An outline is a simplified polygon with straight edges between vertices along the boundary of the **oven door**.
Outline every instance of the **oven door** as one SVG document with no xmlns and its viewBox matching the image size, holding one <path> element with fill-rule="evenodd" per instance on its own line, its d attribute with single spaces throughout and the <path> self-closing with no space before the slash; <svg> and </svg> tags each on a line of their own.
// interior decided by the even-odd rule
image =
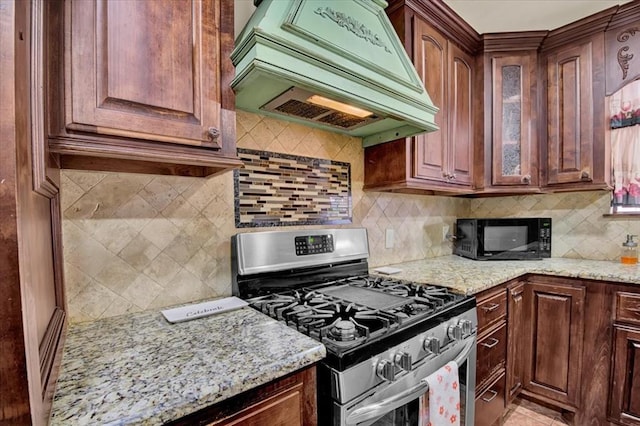
<svg viewBox="0 0 640 426">
<path fill-rule="evenodd" d="M 461 413 L 460 425 L 472 426 L 474 421 L 475 368 L 476 358 L 476 336 L 472 335 L 458 344 L 452 345 L 436 357 L 428 359 L 414 367 L 414 369 L 394 381 L 380 386 L 354 403 L 344 406 L 340 410 L 340 420 L 336 423 L 342 426 L 367 426 L 371 425 L 380 426 L 418 426 L 418 417 L 420 405 L 420 397 L 428 391 L 426 378 L 450 361 L 455 360 L 459 369 Z"/>
</svg>

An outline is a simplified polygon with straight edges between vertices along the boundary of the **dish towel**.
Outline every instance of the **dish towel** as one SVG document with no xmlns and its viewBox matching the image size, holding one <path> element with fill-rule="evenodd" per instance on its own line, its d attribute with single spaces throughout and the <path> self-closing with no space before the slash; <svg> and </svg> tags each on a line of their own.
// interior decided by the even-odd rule
<svg viewBox="0 0 640 426">
<path fill-rule="evenodd" d="M 460 426 L 460 393 L 459 384 L 458 367 L 455 361 L 451 361 L 426 378 L 430 390 L 420 397 L 419 426 Z"/>
</svg>

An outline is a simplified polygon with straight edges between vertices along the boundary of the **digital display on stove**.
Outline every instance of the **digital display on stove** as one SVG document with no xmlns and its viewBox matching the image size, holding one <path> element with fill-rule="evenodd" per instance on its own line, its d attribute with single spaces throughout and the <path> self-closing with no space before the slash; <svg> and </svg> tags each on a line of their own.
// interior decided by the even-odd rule
<svg viewBox="0 0 640 426">
<path fill-rule="evenodd" d="M 326 235 L 302 236 L 295 237 L 295 249 L 298 256 L 315 254 L 330 253 L 334 251 L 333 237 L 330 233 Z"/>
</svg>

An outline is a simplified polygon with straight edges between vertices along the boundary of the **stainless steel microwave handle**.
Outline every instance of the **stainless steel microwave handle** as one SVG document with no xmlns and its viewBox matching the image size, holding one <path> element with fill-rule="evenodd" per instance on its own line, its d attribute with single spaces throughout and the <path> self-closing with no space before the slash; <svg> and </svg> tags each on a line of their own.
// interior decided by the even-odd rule
<svg viewBox="0 0 640 426">
<path fill-rule="evenodd" d="M 349 414 L 346 420 L 346 425 L 356 425 L 359 423 L 374 419 L 400 407 L 426 393 L 429 387 L 425 377 L 420 382 L 407 390 L 378 402 L 359 408 Z M 476 339 L 469 339 L 455 359 L 456 364 L 460 365 L 464 362 L 475 345 Z"/>
</svg>

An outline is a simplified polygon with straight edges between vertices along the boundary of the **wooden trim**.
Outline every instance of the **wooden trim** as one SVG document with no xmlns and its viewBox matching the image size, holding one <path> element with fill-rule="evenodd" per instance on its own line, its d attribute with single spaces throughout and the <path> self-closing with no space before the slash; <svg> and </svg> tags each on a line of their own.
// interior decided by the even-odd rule
<svg viewBox="0 0 640 426">
<path fill-rule="evenodd" d="M 547 31 L 527 31 L 523 32 L 488 33 L 481 35 L 482 52 L 511 51 L 516 51 L 520 52 L 532 50 L 537 51 L 540 47 L 549 32 Z"/>
<path fill-rule="evenodd" d="M 640 21 L 640 1 L 636 0 L 619 6 L 615 14 L 611 20 L 606 30 L 609 31 L 624 27 L 637 22 Z"/>
<path fill-rule="evenodd" d="M 40 1 L 33 1 L 31 15 L 31 95 L 31 138 L 33 185 L 34 191 L 48 198 L 52 198 L 59 192 L 59 181 L 54 181 L 53 177 L 48 174 L 48 165 L 49 157 L 45 123 L 45 94 L 44 83 L 46 71 L 44 51 L 45 47 L 44 14 L 45 3 Z"/>
<path fill-rule="evenodd" d="M 579 39 L 588 38 L 598 33 L 604 33 L 614 15 L 618 9 L 618 5 L 607 9 L 549 32 L 540 49 L 544 52 L 567 45 L 568 40 L 575 44 Z"/>
<path fill-rule="evenodd" d="M 235 157 L 227 157 L 221 156 L 206 148 L 187 147 L 176 144 L 160 144 L 152 142 L 131 140 L 124 143 L 120 140 L 102 140 L 98 143 L 91 140 L 81 140 L 73 138 L 53 138 L 48 141 L 51 152 L 63 155 L 97 157 L 156 162 L 169 162 L 176 164 L 192 165 L 206 167 L 237 167 L 242 165 L 242 161 Z"/>
<path fill-rule="evenodd" d="M 431 0 L 427 1 L 417 0 L 401 0 L 399 3 L 409 8 L 420 16 L 457 45 L 467 53 L 475 54 L 478 50 L 480 43 L 480 36 L 473 28 L 441 0 Z"/>
<path fill-rule="evenodd" d="M 235 75 L 235 69 L 231 60 L 231 53 L 234 47 L 234 0 L 220 0 L 219 13 L 221 14 L 220 19 L 219 37 L 220 39 L 220 64 L 219 68 L 220 72 L 219 79 L 221 86 L 221 127 L 222 153 L 228 156 L 236 154 L 236 124 L 235 101 L 235 94 L 231 88 L 231 82 Z"/>
</svg>

